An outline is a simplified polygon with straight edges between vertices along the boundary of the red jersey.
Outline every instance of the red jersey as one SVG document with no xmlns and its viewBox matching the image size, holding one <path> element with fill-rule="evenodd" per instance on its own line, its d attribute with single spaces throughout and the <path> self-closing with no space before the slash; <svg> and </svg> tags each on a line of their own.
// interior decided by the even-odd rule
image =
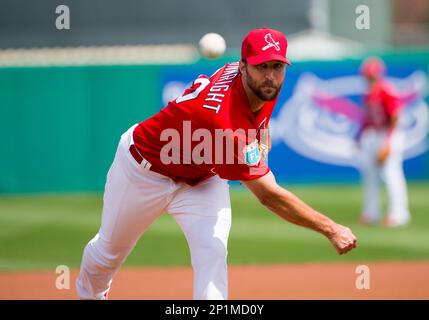
<svg viewBox="0 0 429 320">
<path fill-rule="evenodd" d="M 267 174 L 270 170 L 260 156 L 258 145 L 260 138 L 258 133 L 262 129 L 267 128 L 276 100 L 265 103 L 261 109 L 255 114 L 251 112 L 248 100 L 242 84 L 237 62 L 228 64 L 214 73 L 210 78 L 203 75 L 198 77 L 193 83 L 181 96 L 174 100 L 152 117 L 140 123 L 135 129 L 133 135 L 134 143 L 141 155 L 152 164 L 153 170 L 171 178 L 175 181 L 181 181 L 194 185 L 216 174 L 224 179 L 233 180 L 252 180 Z M 258 134 L 247 134 L 249 130 Z"/>
<path fill-rule="evenodd" d="M 365 120 L 364 127 L 373 127 L 379 129 L 385 129 L 389 127 L 392 118 L 398 115 L 400 110 L 400 106 L 399 99 L 395 95 L 392 89 L 386 82 L 380 81 L 372 86 L 370 90 L 364 97 L 364 103 L 366 107 Z"/>
</svg>

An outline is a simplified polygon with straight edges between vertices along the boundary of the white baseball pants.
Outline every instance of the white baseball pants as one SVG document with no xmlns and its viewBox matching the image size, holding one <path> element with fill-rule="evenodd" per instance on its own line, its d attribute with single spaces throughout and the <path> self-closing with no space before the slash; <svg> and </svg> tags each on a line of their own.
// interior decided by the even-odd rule
<svg viewBox="0 0 429 320">
<path fill-rule="evenodd" d="M 108 173 L 105 188 L 101 227 L 98 233 L 87 245 L 84 250 L 80 273 L 76 283 L 78 295 L 82 299 L 104 299 L 111 286 L 112 280 L 140 237 L 154 221 L 158 217 L 165 212 L 171 214 L 184 233 L 190 249 L 194 278 L 193 299 L 228 299 L 227 264 L 227 242 L 231 224 L 231 212 L 228 182 L 215 176 L 193 187 L 183 183 L 177 183 L 169 178 L 146 169 L 139 165 L 129 152 L 129 147 L 133 142 L 132 135 L 135 125 L 122 135 L 112 166 Z"/>
<path fill-rule="evenodd" d="M 398 224 L 403 224 L 408 222 L 410 218 L 410 214 L 408 208 L 408 200 L 406 186 L 406 182 L 402 166 L 402 154 L 404 139 L 403 133 L 399 131 L 395 131 L 391 139 L 391 153 L 382 165 L 377 165 L 377 154 L 385 141 L 387 132 L 383 130 L 376 130 L 371 128 L 364 131 L 360 140 L 361 148 L 361 174 L 364 191 L 364 201 L 363 214 L 365 218 L 374 223 L 380 219 L 379 188 L 380 177 L 386 185 L 388 200 L 388 209 L 387 213 L 392 220 Z"/>
</svg>

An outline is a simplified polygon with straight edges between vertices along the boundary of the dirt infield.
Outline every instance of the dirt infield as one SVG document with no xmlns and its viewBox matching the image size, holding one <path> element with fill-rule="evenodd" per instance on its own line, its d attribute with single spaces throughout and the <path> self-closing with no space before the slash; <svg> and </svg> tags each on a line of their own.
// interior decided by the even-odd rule
<svg viewBox="0 0 429 320">
<path fill-rule="evenodd" d="M 429 262 L 367 262 L 369 263 L 319 264 L 300 264 L 261 266 L 230 266 L 229 270 L 230 288 L 230 299 L 332 299 L 429 299 Z M 188 268 L 132 268 L 121 270 L 115 279 L 109 298 L 114 299 L 192 299 L 192 270 Z M 78 271 L 74 269 L 71 273 L 70 290 L 58 290 L 55 285 L 57 275 L 55 271 L 49 272 L 20 272 L 0 273 L 0 299 L 77 299 L 74 284 Z M 358 290 L 355 285 L 357 276 L 356 267 L 362 264 L 368 265 L 370 272 L 370 289 Z"/>
</svg>

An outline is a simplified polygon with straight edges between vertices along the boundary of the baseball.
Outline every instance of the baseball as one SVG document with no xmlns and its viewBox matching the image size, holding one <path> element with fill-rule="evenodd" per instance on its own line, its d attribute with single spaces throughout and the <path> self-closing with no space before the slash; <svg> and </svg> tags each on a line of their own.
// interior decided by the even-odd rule
<svg viewBox="0 0 429 320">
<path fill-rule="evenodd" d="M 226 43 L 223 37 L 220 35 L 216 33 L 207 33 L 200 39 L 199 44 L 199 48 L 200 52 L 204 57 L 213 59 L 219 57 L 224 54 L 224 53 L 226 49 Z"/>
</svg>

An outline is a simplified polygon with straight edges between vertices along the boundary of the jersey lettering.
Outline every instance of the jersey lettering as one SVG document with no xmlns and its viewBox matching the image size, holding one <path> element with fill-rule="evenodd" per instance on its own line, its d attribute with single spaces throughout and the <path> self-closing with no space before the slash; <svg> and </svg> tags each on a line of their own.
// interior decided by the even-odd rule
<svg viewBox="0 0 429 320">
<path fill-rule="evenodd" d="M 176 99 L 176 103 L 179 103 L 197 98 L 200 93 L 210 84 L 210 80 L 206 78 L 197 78 L 193 83 L 191 88 L 185 90 L 183 94 Z M 199 86 L 195 88 L 192 92 L 185 94 L 188 90 L 192 90 L 198 84 L 199 84 Z"/>
</svg>

